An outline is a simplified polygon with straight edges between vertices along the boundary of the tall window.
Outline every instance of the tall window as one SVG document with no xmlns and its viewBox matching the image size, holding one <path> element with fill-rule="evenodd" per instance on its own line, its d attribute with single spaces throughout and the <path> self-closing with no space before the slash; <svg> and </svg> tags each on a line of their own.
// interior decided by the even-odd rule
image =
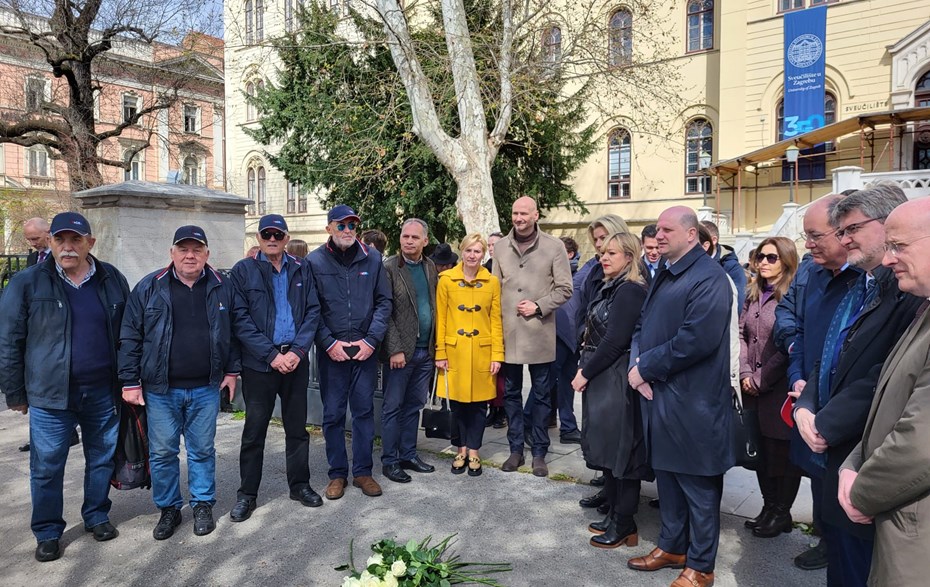
<svg viewBox="0 0 930 587">
<path fill-rule="evenodd" d="M 246 44 L 252 44 L 254 40 L 253 17 L 254 13 L 252 0 L 246 0 L 245 7 L 245 22 Z"/>
<path fill-rule="evenodd" d="M 255 214 L 255 205 L 256 183 L 256 172 L 254 168 L 249 168 L 247 172 L 247 197 L 249 201 L 248 212 L 251 216 Z"/>
<path fill-rule="evenodd" d="M 915 87 L 915 107 L 930 107 L 930 71 L 927 71 L 918 81 Z"/>
<path fill-rule="evenodd" d="M 266 174 L 264 166 L 258 168 L 257 173 L 257 211 L 260 216 L 266 214 Z"/>
<path fill-rule="evenodd" d="M 264 34 L 263 19 L 263 0 L 255 0 L 255 40 L 259 43 L 263 41 Z"/>
<path fill-rule="evenodd" d="M 47 80 L 40 77 L 27 77 L 25 88 L 25 103 L 27 112 L 36 112 L 40 111 L 46 98 L 46 88 Z"/>
<path fill-rule="evenodd" d="M 690 0 L 687 6 L 687 52 L 693 52 L 712 49 L 713 45 L 714 23 L 713 0 Z"/>
<path fill-rule="evenodd" d="M 546 29 L 543 34 L 543 53 L 544 63 L 549 66 L 557 66 L 561 60 L 561 46 L 562 40 L 561 29 L 557 26 L 551 26 Z"/>
<path fill-rule="evenodd" d="M 624 8 L 617 11 L 610 17 L 609 26 L 609 52 L 608 61 L 610 66 L 622 66 L 632 64 L 633 27 L 632 24 L 632 14 L 629 9 Z"/>
<path fill-rule="evenodd" d="M 921 125 L 917 127 L 914 137 L 914 169 L 930 169 L 930 126 L 926 125 Z M 915 87 L 915 107 L 930 107 L 930 71 L 927 71 L 918 81 Z"/>
<path fill-rule="evenodd" d="M 184 176 L 183 183 L 190 185 L 200 185 L 199 176 L 199 162 L 196 156 L 190 155 L 184 159 Z"/>
<path fill-rule="evenodd" d="M 294 11 L 293 0 L 284 0 L 284 10 L 285 30 L 290 33 L 293 29 Z"/>
<path fill-rule="evenodd" d="M 122 100 L 123 118 L 123 122 L 127 123 L 137 115 L 139 111 L 139 103 L 140 99 L 138 96 L 130 94 L 124 94 Z"/>
<path fill-rule="evenodd" d="M 628 199 L 631 195 L 630 185 L 631 169 L 631 137 L 628 130 L 620 128 L 612 131 L 608 137 L 608 199 Z"/>
<path fill-rule="evenodd" d="M 257 110 L 254 101 L 255 98 L 264 87 L 264 82 L 260 80 L 253 82 L 246 83 L 246 121 L 253 121 L 257 119 Z"/>
<path fill-rule="evenodd" d="M 49 178 L 48 153 L 44 147 L 40 146 L 37 146 L 27 149 L 27 175 L 36 178 Z"/>
<path fill-rule="evenodd" d="M 705 152 L 707 156 L 713 157 L 713 127 L 707 119 L 699 118 L 690 122 L 686 128 L 686 193 L 708 193 L 710 189 L 710 178 L 700 167 L 701 154 Z"/>
<path fill-rule="evenodd" d="M 199 110 L 198 106 L 186 105 L 183 107 L 184 113 L 184 131 L 187 133 L 199 133 Z"/>
<path fill-rule="evenodd" d="M 832 142 L 828 142 L 808 149 L 801 149 L 797 164 L 798 180 L 811 180 L 824 179 L 826 175 L 826 159 L 824 153 L 834 150 Z M 836 122 L 836 97 L 827 91 L 824 96 L 824 124 L 827 125 Z M 780 99 L 777 105 L 776 118 L 777 140 L 783 140 L 785 123 L 784 106 L 784 100 Z M 782 181 L 792 181 L 794 169 L 792 165 L 784 162 L 782 166 Z"/>
<path fill-rule="evenodd" d="M 290 214 L 294 214 L 296 211 L 297 194 L 299 190 L 298 184 L 291 182 L 287 182 L 287 196 L 286 213 Z"/>
<path fill-rule="evenodd" d="M 144 180 L 143 151 L 139 151 L 133 154 L 133 149 L 128 149 L 124 155 L 124 160 L 129 164 L 129 168 L 124 170 L 124 180 L 128 181 L 133 180 Z"/>
<path fill-rule="evenodd" d="M 785 12 L 804 8 L 804 0 L 778 0 L 779 12 Z"/>
</svg>

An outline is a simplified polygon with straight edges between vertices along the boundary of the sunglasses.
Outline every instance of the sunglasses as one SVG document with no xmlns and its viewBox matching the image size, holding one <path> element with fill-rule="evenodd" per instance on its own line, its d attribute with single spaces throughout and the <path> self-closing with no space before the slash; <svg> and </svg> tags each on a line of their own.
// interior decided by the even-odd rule
<svg viewBox="0 0 930 587">
<path fill-rule="evenodd" d="M 776 254 L 764 254 L 760 253 L 755 256 L 756 263 L 760 263 L 764 260 L 770 264 L 774 264 L 779 261 L 779 256 Z"/>
<path fill-rule="evenodd" d="M 273 240 L 282 241 L 287 237 L 286 233 L 276 230 L 271 229 L 267 229 L 260 232 L 261 239 L 268 241 Z"/>
<path fill-rule="evenodd" d="M 337 231 L 342 232 L 347 229 L 353 232 L 357 228 L 358 224 L 355 222 L 350 222 L 346 223 L 337 223 L 336 226 Z"/>
</svg>

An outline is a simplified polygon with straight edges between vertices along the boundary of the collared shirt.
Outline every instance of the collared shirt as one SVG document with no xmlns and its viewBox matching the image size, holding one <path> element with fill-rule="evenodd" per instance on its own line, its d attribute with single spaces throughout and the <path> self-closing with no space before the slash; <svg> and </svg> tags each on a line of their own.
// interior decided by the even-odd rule
<svg viewBox="0 0 930 587">
<path fill-rule="evenodd" d="M 50 247 L 45 249 L 37 252 L 37 264 L 45 261 L 51 255 L 51 251 Z"/>
<path fill-rule="evenodd" d="M 259 252 L 255 259 L 261 262 L 269 263 L 272 267 L 272 288 L 275 306 L 275 321 L 272 342 L 276 345 L 289 344 L 293 342 L 296 335 L 293 313 L 288 300 L 288 289 L 289 283 L 287 254 L 282 256 L 282 262 L 280 271 L 276 270 L 274 266 L 263 253 Z"/>
<path fill-rule="evenodd" d="M 55 266 L 59 276 L 63 279 L 65 283 L 76 289 L 80 289 L 85 284 L 93 277 L 96 272 L 95 264 L 92 258 L 88 255 L 87 260 L 91 267 L 79 284 L 74 283 L 67 275 L 63 269 L 56 260 Z"/>
</svg>

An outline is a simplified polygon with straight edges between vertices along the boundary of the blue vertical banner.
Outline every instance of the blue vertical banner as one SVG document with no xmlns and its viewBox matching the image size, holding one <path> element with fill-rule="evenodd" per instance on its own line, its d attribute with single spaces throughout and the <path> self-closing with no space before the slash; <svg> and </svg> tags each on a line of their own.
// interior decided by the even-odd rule
<svg viewBox="0 0 930 587">
<path fill-rule="evenodd" d="M 826 22 L 827 6 L 820 6 L 797 11 L 789 12 L 784 15 L 784 121 L 783 138 L 787 139 L 824 126 Z"/>
</svg>

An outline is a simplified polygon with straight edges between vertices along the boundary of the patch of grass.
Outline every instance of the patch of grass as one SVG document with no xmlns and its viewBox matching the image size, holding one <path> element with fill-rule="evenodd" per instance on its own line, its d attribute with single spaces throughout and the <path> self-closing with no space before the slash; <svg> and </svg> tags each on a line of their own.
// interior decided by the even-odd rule
<svg viewBox="0 0 930 587">
<path fill-rule="evenodd" d="M 579 481 L 578 479 L 570 475 L 563 473 L 556 473 L 549 476 L 550 479 L 558 481 L 563 481 L 567 482 L 578 483 Z"/>
<path fill-rule="evenodd" d="M 245 411 L 241 410 L 237 410 L 232 413 L 232 419 L 238 421 L 243 421 L 245 418 Z"/>
<path fill-rule="evenodd" d="M 813 525 L 803 522 L 794 522 L 793 526 L 801 532 L 809 536 L 813 535 L 814 530 Z"/>
</svg>

